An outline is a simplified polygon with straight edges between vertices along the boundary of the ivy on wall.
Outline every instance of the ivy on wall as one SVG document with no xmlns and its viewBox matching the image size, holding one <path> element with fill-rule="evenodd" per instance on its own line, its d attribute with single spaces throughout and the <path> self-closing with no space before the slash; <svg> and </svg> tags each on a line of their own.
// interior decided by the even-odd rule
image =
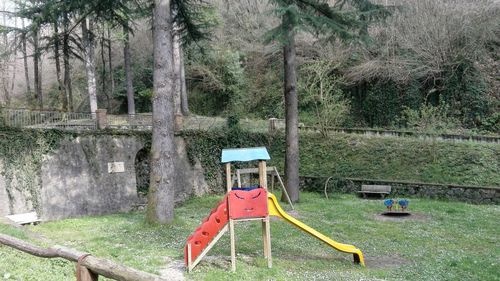
<svg viewBox="0 0 500 281">
<path fill-rule="evenodd" d="M 72 138 L 73 134 L 64 133 L 57 130 L 41 130 L 21 129 L 0 127 L 0 158 L 3 163 L 2 175 L 5 179 L 6 186 L 6 190 L 10 200 L 10 209 L 13 209 L 13 188 L 15 188 L 20 192 L 27 195 L 30 202 L 36 211 L 40 211 L 40 181 L 39 183 L 42 161 L 44 156 L 59 146 L 61 140 L 68 138 Z"/>
<path fill-rule="evenodd" d="M 319 133 L 302 133 L 300 137 L 300 174 L 304 176 L 377 179 L 381 180 L 412 181 L 430 183 L 452 184 L 478 186 L 500 186 L 499 164 L 500 148 L 497 144 L 488 144 L 469 142 L 454 143 L 447 141 L 433 141 L 414 138 L 370 137 L 337 133 L 324 138 Z M 225 186 L 223 182 L 224 169 L 220 162 L 220 157 L 222 148 L 266 146 L 271 156 L 268 166 L 277 166 L 279 171 L 284 171 L 285 139 L 283 133 L 270 136 L 264 133 L 252 133 L 235 129 L 204 132 L 196 131 L 184 132 L 180 134 L 185 138 L 188 156 L 192 164 L 198 159 L 205 170 L 205 176 L 208 184 L 214 191 L 223 191 Z M 235 168 L 241 167 L 242 163 L 236 163 Z"/>
<path fill-rule="evenodd" d="M 455 143 L 440 141 L 433 142 L 412 138 L 403 138 L 369 137 L 345 134 L 333 134 L 325 138 L 315 133 L 303 133 L 300 140 L 301 166 L 301 175 L 314 176 L 335 176 L 340 178 L 351 177 L 390 180 L 400 180 L 469 185 L 500 186 L 500 178 L 498 174 L 500 148 L 495 144 L 483 144 L 467 142 Z M 151 132 L 101 130 L 90 132 L 73 133 L 54 130 L 41 130 L 5 128 L 0 126 L 0 160 L 5 167 L 0 171 L 5 178 L 7 192 L 11 200 L 15 189 L 28 196 L 35 210 L 39 211 L 40 205 L 39 199 L 41 186 L 40 177 L 41 167 L 44 156 L 58 148 L 63 140 L 71 140 L 77 137 L 91 136 L 97 138 L 101 136 L 129 136 L 139 138 L 145 145 L 143 153 L 149 153 L 151 144 Z M 185 139 L 188 159 L 194 165 L 198 160 L 204 169 L 206 181 L 213 192 L 221 192 L 226 188 L 223 180 L 224 168 L 220 161 L 222 148 L 231 148 L 264 146 L 268 148 L 271 156 L 268 166 L 277 166 L 279 170 L 283 171 L 286 144 L 283 132 L 274 134 L 247 132 L 235 126 L 230 128 L 207 131 L 192 130 L 179 132 L 175 135 Z M 235 163 L 233 169 L 256 166 L 255 164 Z M 88 156 L 95 153 L 90 145 L 87 149 Z"/>
<path fill-rule="evenodd" d="M 40 198 L 41 183 L 40 178 L 42 163 L 45 156 L 60 147 L 61 142 L 65 140 L 70 141 L 77 137 L 97 137 L 101 135 L 124 136 L 132 136 L 142 139 L 148 152 L 151 142 L 151 132 L 146 132 L 122 131 L 108 130 L 85 132 L 71 132 L 56 130 L 21 129 L 4 127 L 0 126 L 0 160 L 3 164 L 3 168 L 0 172 L 5 179 L 6 189 L 10 204 L 9 209 L 13 210 L 14 192 L 18 191 L 26 196 L 27 201 L 31 202 L 32 206 L 38 213 L 41 211 Z M 88 147 L 83 147 L 84 151 L 89 159 L 89 163 L 92 167 L 91 159 L 95 159 L 95 147 L 90 146 Z"/>
<path fill-rule="evenodd" d="M 205 179 L 213 191 L 223 191 L 225 188 L 221 177 L 224 173 L 224 168 L 220 161 L 221 153 L 222 149 L 227 148 L 234 148 L 249 147 L 264 146 L 275 149 L 281 146 L 279 144 L 283 139 L 263 133 L 254 133 L 243 131 L 237 127 L 230 129 L 220 129 L 208 132 L 200 131 L 185 131 L 178 134 L 186 140 L 186 148 L 189 161 L 194 165 L 198 159 L 205 171 Z M 246 163 L 234 163 L 233 169 L 241 168 Z M 271 159 L 269 165 L 276 163 L 276 159 Z M 270 151 L 271 157 L 273 157 L 273 151 Z M 280 151 L 280 155 L 284 155 Z"/>
</svg>

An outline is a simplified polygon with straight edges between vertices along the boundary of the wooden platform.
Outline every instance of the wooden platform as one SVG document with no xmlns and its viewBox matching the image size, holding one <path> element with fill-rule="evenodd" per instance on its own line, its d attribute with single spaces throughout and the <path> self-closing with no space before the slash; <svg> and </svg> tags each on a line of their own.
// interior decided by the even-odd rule
<svg viewBox="0 0 500 281">
<path fill-rule="evenodd" d="M 14 222 L 14 223 L 22 225 L 27 224 L 37 224 L 42 221 L 38 218 L 38 217 L 36 212 L 32 212 L 28 213 L 11 215 L 6 216 L 6 218 Z"/>
</svg>

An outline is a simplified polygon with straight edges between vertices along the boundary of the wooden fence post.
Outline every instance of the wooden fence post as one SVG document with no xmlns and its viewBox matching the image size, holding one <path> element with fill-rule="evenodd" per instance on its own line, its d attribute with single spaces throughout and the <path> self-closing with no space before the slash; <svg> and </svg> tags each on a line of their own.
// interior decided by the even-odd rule
<svg viewBox="0 0 500 281">
<path fill-rule="evenodd" d="M 279 119 L 276 118 L 270 118 L 269 121 L 269 125 L 268 130 L 269 134 L 272 134 L 276 132 L 277 128 L 276 129 L 277 124 L 277 120 Z"/>
</svg>

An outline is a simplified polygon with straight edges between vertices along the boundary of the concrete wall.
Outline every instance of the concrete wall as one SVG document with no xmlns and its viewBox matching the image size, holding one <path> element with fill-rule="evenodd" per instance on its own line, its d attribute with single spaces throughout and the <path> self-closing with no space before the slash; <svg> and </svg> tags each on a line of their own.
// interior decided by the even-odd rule
<svg viewBox="0 0 500 281">
<path fill-rule="evenodd" d="M 134 163 L 135 155 L 144 146 L 136 137 L 90 136 L 88 137 L 79 137 L 72 141 L 64 141 L 58 150 L 50 154 L 43 162 L 41 170 L 42 185 L 41 190 L 41 213 L 42 219 L 56 219 L 86 215 L 97 215 L 129 210 L 133 204 L 138 202 L 136 190 Z M 123 163 L 123 169 L 118 172 L 109 172 L 107 163 Z"/>
<path fill-rule="evenodd" d="M 44 157 L 39 174 L 34 181 L 38 206 L 37 211 L 42 220 L 52 220 L 89 215 L 98 215 L 128 211 L 135 208 L 137 204 L 144 203 L 144 198 L 139 198 L 137 192 L 135 168 L 134 164 L 137 152 L 145 146 L 142 138 L 134 136 L 98 135 L 88 135 L 62 141 L 59 147 Z M 204 172 L 199 163 L 193 166 L 189 163 L 185 149 L 185 144 L 183 138 L 176 138 L 178 156 L 176 166 L 180 168 L 176 180 L 176 202 L 180 202 L 192 195 L 201 195 L 209 190 L 204 178 Z M 14 198 L 7 196 L 5 178 L 0 175 L 0 215 L 12 214 L 29 212 L 34 210 L 31 192 L 20 192 L 19 184 L 15 180 L 11 181 L 8 187 Z M 22 170 L 14 177 L 22 177 Z"/>
<path fill-rule="evenodd" d="M 5 179 L 3 175 L 0 172 L 0 216 L 4 216 L 8 214 L 10 210 L 9 205 L 9 200 L 8 195 L 6 189 Z M 0 159 L 0 171 L 3 171 L 3 163 Z"/>
</svg>

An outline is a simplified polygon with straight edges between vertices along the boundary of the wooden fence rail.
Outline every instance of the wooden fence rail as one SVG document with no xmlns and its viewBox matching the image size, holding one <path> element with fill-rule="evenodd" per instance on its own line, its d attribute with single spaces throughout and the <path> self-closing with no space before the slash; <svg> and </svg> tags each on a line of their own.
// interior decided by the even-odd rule
<svg viewBox="0 0 500 281">
<path fill-rule="evenodd" d="M 0 244 L 8 246 L 32 255 L 43 258 L 62 258 L 77 263 L 77 269 L 76 276 L 78 281 L 93 281 L 98 279 L 98 276 L 103 276 L 111 279 L 123 281 L 166 281 L 168 280 L 150 273 L 140 271 L 114 262 L 106 259 L 95 257 L 89 254 L 72 249 L 59 246 L 55 246 L 48 248 L 42 248 L 24 241 L 4 234 L 0 234 Z"/>
</svg>

